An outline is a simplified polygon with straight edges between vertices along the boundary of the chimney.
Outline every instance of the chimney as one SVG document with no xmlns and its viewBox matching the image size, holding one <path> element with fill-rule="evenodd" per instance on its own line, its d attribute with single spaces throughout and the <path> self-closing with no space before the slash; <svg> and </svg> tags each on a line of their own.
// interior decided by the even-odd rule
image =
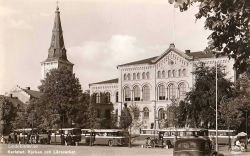
<svg viewBox="0 0 250 156">
<path fill-rule="evenodd" d="M 30 90 L 30 87 L 26 87 L 27 90 Z"/>
<path fill-rule="evenodd" d="M 12 96 L 14 95 L 10 94 L 10 98 L 14 97 Z"/>
<path fill-rule="evenodd" d="M 170 48 L 174 48 L 175 47 L 174 43 L 171 43 L 170 46 Z"/>
<path fill-rule="evenodd" d="M 185 50 L 185 54 L 189 54 L 190 52 L 190 50 Z"/>
</svg>

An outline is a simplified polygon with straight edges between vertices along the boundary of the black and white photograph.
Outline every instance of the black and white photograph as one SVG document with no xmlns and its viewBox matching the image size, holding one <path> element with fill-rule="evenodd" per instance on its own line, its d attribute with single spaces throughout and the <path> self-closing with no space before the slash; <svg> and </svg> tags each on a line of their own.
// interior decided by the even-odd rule
<svg viewBox="0 0 250 156">
<path fill-rule="evenodd" d="M 250 155 L 250 0 L 0 0 L 0 156 L 7 156 L 162 156 L 232 156 L 236 155 L 245 156 Z"/>
</svg>

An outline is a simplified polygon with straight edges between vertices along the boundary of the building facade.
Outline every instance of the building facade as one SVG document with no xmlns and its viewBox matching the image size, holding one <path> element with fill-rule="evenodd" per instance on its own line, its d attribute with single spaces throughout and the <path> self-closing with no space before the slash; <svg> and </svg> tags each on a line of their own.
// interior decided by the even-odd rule
<svg viewBox="0 0 250 156">
<path fill-rule="evenodd" d="M 73 73 L 73 66 L 75 65 L 68 61 L 67 56 L 67 51 L 65 47 L 63 36 L 62 26 L 61 24 L 59 7 L 57 6 L 55 13 L 55 17 L 54 24 L 52 32 L 52 35 L 50 47 L 48 51 L 48 57 L 45 61 L 41 62 L 41 66 L 42 70 L 41 71 L 42 79 L 44 79 L 49 71 L 50 70 L 54 68 L 58 68 L 61 66 L 65 66 L 69 68 Z"/>
<path fill-rule="evenodd" d="M 186 92 L 190 91 L 194 84 L 196 78 L 191 74 L 195 69 L 196 65 L 200 64 L 201 62 L 207 66 L 215 66 L 215 60 L 219 64 L 225 66 L 223 70 L 227 73 L 227 78 L 230 78 L 233 83 L 236 78 L 236 73 L 233 69 L 234 60 L 229 60 L 227 56 L 223 56 L 216 59 L 212 53 L 205 53 L 201 51 L 197 52 L 190 52 L 190 49 L 183 52 L 177 49 L 174 44 L 170 44 L 170 47 L 164 52 L 158 56 L 146 59 L 117 66 L 120 74 L 119 78 L 112 80 L 99 83 L 90 84 L 90 95 L 97 94 L 101 92 L 108 93 L 110 96 L 110 100 L 114 107 L 113 113 L 117 113 L 118 117 L 120 115 L 125 103 L 128 107 L 132 105 L 136 105 L 140 111 L 141 120 L 143 124 L 143 128 L 159 128 L 159 120 L 167 118 L 167 111 L 169 106 L 172 102 L 172 100 L 177 100 L 178 102 L 184 99 Z M 100 103 L 98 100 L 96 103 Z"/>
</svg>

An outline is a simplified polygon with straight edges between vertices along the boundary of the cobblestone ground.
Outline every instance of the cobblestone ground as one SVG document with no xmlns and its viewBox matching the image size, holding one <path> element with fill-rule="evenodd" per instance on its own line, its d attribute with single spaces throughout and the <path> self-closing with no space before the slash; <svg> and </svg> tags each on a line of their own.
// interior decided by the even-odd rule
<svg viewBox="0 0 250 156">
<path fill-rule="evenodd" d="M 30 155 L 37 156 L 35 155 L 42 156 L 49 155 L 58 156 L 64 156 L 62 155 L 69 156 L 123 156 L 157 156 L 172 156 L 173 150 L 173 149 L 150 148 L 141 148 L 141 145 L 137 144 L 133 144 L 132 148 L 124 147 L 118 147 L 98 146 L 96 145 L 92 147 L 87 146 L 83 145 L 77 146 L 72 146 L 50 145 L 32 145 L 34 146 L 28 148 L 27 146 L 23 145 L 19 146 L 18 144 L 16 148 L 15 149 L 15 144 L 1 144 L 0 147 L 0 155 L 3 156 L 12 156 L 23 155 L 25 156 Z M 231 154 L 227 151 L 228 147 L 226 146 L 220 146 L 219 151 L 220 149 L 220 153 L 222 153 L 226 156 L 232 156 L 236 154 Z M 243 152 L 245 153 L 238 154 L 236 155 L 245 156 L 249 156 L 250 152 Z M 248 149 L 250 149 L 250 145 L 249 144 Z"/>
</svg>

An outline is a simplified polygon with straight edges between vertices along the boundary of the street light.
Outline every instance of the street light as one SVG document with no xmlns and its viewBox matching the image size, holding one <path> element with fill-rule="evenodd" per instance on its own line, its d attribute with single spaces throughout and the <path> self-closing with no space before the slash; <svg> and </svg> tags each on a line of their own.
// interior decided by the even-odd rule
<svg viewBox="0 0 250 156">
<path fill-rule="evenodd" d="M 215 55 L 215 60 L 216 74 L 216 151 L 219 152 L 218 145 L 218 117 L 217 119 L 218 115 L 218 109 L 217 111 L 218 107 L 217 109 L 218 105 L 217 102 L 218 98 L 217 100 L 218 94 L 218 90 L 217 92 L 218 86 L 217 82 L 218 84 L 217 80 L 218 82 L 218 78 L 217 63 L 217 59 Z"/>
</svg>

